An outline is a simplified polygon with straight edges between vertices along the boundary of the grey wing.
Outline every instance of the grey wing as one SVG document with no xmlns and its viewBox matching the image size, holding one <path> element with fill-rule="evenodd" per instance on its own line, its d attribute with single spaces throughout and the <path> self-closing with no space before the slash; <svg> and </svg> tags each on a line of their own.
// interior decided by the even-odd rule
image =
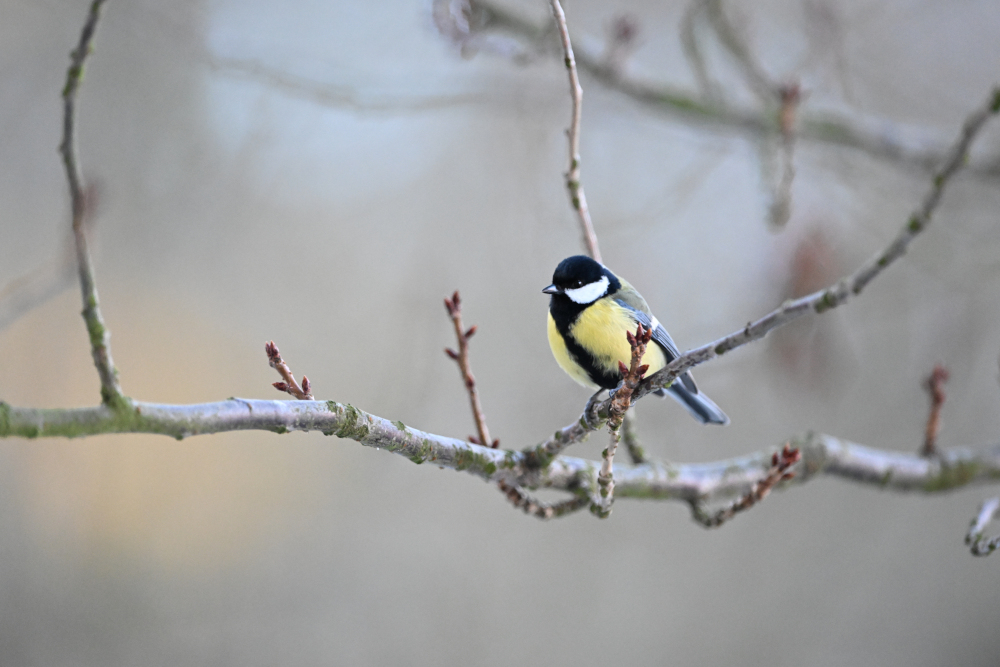
<svg viewBox="0 0 1000 667">
<path fill-rule="evenodd" d="M 635 319 L 647 329 L 652 328 L 652 340 L 659 344 L 664 351 L 668 363 L 679 357 L 680 353 L 675 343 L 667 332 L 658 321 L 654 322 L 655 318 L 648 313 L 638 309 L 621 299 L 615 299 L 619 304 L 632 312 Z M 685 388 L 694 393 L 698 394 L 698 389 L 689 371 L 678 378 Z"/>
</svg>

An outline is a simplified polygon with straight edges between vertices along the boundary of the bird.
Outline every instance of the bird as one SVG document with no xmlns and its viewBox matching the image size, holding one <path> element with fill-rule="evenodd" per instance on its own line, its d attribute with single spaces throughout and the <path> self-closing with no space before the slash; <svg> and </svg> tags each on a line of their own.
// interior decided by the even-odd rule
<svg viewBox="0 0 1000 667">
<path fill-rule="evenodd" d="M 628 367 L 631 359 L 631 348 L 625 333 L 635 331 L 638 324 L 652 331 L 651 341 L 641 361 L 649 365 L 648 374 L 655 373 L 680 355 L 676 344 L 651 311 L 642 296 L 626 281 L 598 262 L 587 256 L 577 255 L 563 259 L 555 269 L 551 284 L 541 291 L 551 296 L 548 317 L 548 338 L 551 350 L 559 366 L 577 383 L 594 390 L 614 390 L 622 380 L 619 362 Z M 668 394 L 684 407 L 697 420 L 705 424 L 729 424 L 729 418 L 712 400 L 699 391 L 690 372 L 684 372 L 668 387 L 657 392 L 660 396 Z"/>
</svg>

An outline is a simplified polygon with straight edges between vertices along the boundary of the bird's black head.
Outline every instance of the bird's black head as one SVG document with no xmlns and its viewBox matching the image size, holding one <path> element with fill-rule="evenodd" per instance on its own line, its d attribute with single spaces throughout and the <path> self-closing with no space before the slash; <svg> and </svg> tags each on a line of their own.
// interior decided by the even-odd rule
<svg viewBox="0 0 1000 667">
<path fill-rule="evenodd" d="M 614 293 L 620 289 L 621 283 L 608 269 L 587 256 L 578 255 L 564 259 L 555 269 L 552 284 L 544 289 L 544 293 L 551 294 L 555 298 L 564 297 L 579 305 L 589 304 L 606 295 Z"/>
</svg>

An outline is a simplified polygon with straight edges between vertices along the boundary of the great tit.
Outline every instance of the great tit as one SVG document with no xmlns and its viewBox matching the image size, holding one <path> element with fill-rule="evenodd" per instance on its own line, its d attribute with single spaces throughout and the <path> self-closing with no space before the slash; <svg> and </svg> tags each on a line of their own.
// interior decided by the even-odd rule
<svg viewBox="0 0 1000 667">
<path fill-rule="evenodd" d="M 652 345 L 648 346 L 642 361 L 649 366 L 647 376 L 660 370 L 680 354 L 673 340 L 651 312 L 645 300 L 632 286 L 599 263 L 586 256 L 573 256 L 563 260 L 555 269 L 551 285 L 543 289 L 543 293 L 551 295 L 548 322 L 548 339 L 553 354 L 560 367 L 578 383 L 592 389 L 615 389 L 621 380 L 618 362 L 629 365 L 632 353 L 625 332 L 635 332 L 637 324 L 652 330 Z M 725 425 L 730 420 L 713 401 L 699 391 L 689 371 L 678 377 L 661 395 L 668 393 L 702 423 Z"/>
</svg>

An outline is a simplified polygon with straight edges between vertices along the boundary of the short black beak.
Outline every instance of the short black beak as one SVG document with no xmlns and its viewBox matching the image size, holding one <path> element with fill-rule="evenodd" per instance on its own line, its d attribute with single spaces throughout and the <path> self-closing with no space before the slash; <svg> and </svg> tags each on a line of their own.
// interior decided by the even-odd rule
<svg viewBox="0 0 1000 667">
<path fill-rule="evenodd" d="M 550 285 L 542 290 L 543 293 L 552 295 L 559 294 L 563 291 L 554 285 Z"/>
</svg>

